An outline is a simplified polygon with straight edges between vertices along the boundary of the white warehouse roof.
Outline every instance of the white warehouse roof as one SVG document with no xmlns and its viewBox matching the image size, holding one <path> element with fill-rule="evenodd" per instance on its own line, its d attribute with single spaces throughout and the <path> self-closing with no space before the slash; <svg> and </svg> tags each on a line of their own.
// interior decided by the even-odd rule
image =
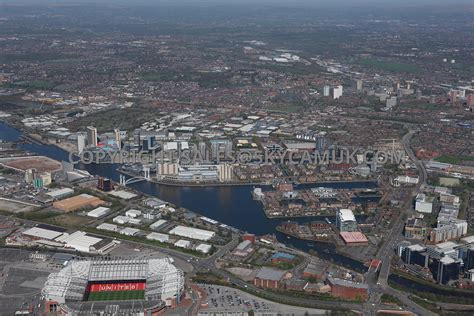
<svg viewBox="0 0 474 316">
<path fill-rule="evenodd" d="M 209 253 L 212 247 L 211 245 L 202 243 L 200 244 L 196 247 L 196 250 L 201 252 L 205 254 Z"/>
<path fill-rule="evenodd" d="M 45 194 L 53 198 L 57 198 L 62 197 L 66 195 L 73 194 L 74 192 L 74 190 L 69 188 L 61 188 L 63 189 L 59 189 L 51 191 Z"/>
<path fill-rule="evenodd" d="M 208 240 L 215 236 L 215 232 L 183 226 L 180 225 L 172 229 L 169 233 L 171 234 L 194 239 L 207 241 Z"/>
<path fill-rule="evenodd" d="M 109 208 L 105 207 L 99 207 L 87 213 L 87 216 L 92 217 L 98 218 L 99 217 L 106 215 L 110 210 Z"/>
<path fill-rule="evenodd" d="M 161 242 L 165 242 L 169 241 L 169 235 L 160 233 L 152 232 L 146 236 L 147 239 L 152 240 L 156 240 Z"/>
<path fill-rule="evenodd" d="M 190 248 L 191 244 L 192 243 L 188 240 L 185 240 L 181 239 L 179 240 L 174 244 L 176 247 L 185 248 Z"/>
<path fill-rule="evenodd" d="M 57 238 L 56 237 L 56 241 L 65 243 L 65 247 L 73 248 L 78 251 L 85 252 L 90 252 L 90 247 L 102 241 L 102 239 L 90 236 L 88 236 L 85 232 L 77 231 L 70 235 L 66 234 Z"/>
<path fill-rule="evenodd" d="M 37 227 L 33 227 L 33 228 L 27 230 L 23 232 L 23 235 L 45 239 L 50 240 L 52 240 L 62 235 L 63 233 L 51 230 L 41 228 Z"/>
<path fill-rule="evenodd" d="M 96 229 L 108 231 L 118 232 L 119 231 L 119 227 L 117 225 L 106 223 L 102 223 L 102 224 L 96 227 Z"/>
</svg>

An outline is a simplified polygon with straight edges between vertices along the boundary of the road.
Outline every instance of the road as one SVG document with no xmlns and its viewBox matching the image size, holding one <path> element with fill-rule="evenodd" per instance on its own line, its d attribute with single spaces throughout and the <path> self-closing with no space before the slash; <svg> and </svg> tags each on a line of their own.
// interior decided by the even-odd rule
<svg viewBox="0 0 474 316">
<path fill-rule="evenodd" d="M 408 298 L 409 294 L 391 288 L 388 284 L 388 277 L 390 273 L 390 267 L 392 259 L 395 254 L 395 250 L 400 241 L 404 240 L 403 233 L 405 218 L 414 213 L 413 206 L 413 199 L 422 189 L 426 185 L 427 175 L 426 169 L 422 162 L 417 159 L 410 145 L 410 139 L 415 134 L 416 130 L 411 130 L 402 137 L 402 144 L 410 160 L 414 162 L 418 170 L 419 180 L 412 192 L 407 198 L 401 208 L 401 212 L 392 227 L 389 234 L 384 237 L 383 243 L 378 252 L 376 258 L 382 260 L 378 275 L 374 270 L 370 270 L 366 275 L 366 279 L 369 285 L 371 295 L 366 307 L 369 315 L 376 315 L 376 311 L 380 306 L 380 299 L 383 293 L 388 294 L 396 297 L 405 305 L 408 310 L 420 315 L 434 315 L 432 312 L 420 306 Z"/>
</svg>

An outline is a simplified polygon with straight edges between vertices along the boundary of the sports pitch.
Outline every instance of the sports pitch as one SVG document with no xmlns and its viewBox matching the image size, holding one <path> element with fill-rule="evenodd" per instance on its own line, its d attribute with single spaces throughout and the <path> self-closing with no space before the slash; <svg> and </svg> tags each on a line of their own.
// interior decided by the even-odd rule
<svg viewBox="0 0 474 316">
<path fill-rule="evenodd" d="M 104 301 L 119 300 L 117 301 L 124 300 L 143 300 L 144 298 L 145 291 L 143 290 L 134 290 L 132 291 L 111 291 L 93 292 L 89 293 L 87 301 Z"/>
</svg>

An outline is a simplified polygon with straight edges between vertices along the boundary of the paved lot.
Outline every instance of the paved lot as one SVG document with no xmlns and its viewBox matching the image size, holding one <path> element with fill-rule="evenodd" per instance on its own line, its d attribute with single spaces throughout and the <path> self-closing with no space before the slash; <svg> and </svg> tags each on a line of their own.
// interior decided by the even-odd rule
<svg viewBox="0 0 474 316">
<path fill-rule="evenodd" d="M 208 304 L 208 308 L 201 308 L 200 315 L 213 315 L 232 314 L 237 315 L 253 310 L 256 315 L 264 315 L 268 316 L 277 315 L 303 315 L 307 313 L 310 315 L 323 315 L 327 312 L 324 310 L 312 309 L 290 306 L 277 303 L 266 300 L 236 289 L 222 286 L 200 284 L 199 286 L 207 293 L 207 298 L 202 302 Z"/>
</svg>

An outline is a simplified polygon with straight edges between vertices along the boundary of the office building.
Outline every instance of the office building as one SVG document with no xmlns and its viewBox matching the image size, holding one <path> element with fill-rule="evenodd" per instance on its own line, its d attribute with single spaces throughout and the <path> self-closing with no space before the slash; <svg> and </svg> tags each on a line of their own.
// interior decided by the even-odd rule
<svg viewBox="0 0 474 316">
<path fill-rule="evenodd" d="M 358 79 L 356 82 L 356 87 L 357 91 L 362 91 L 363 87 L 363 83 L 362 79 Z"/>
<path fill-rule="evenodd" d="M 77 149 L 79 154 L 81 154 L 84 150 L 86 146 L 87 134 L 83 132 L 77 134 Z"/>
<path fill-rule="evenodd" d="M 97 137 L 97 130 L 96 128 L 92 126 L 88 126 L 87 129 L 87 140 L 88 146 L 93 147 L 97 147 L 98 142 Z"/>
<path fill-rule="evenodd" d="M 113 189 L 113 185 L 111 180 L 107 178 L 101 177 L 98 178 L 98 183 L 97 188 L 102 191 L 107 192 L 112 191 Z"/>
<path fill-rule="evenodd" d="M 338 99 L 342 96 L 343 92 L 343 86 L 341 85 L 337 85 L 339 86 L 335 87 L 332 89 L 333 93 L 333 99 Z"/>
<path fill-rule="evenodd" d="M 429 256 L 426 252 L 426 248 L 420 245 L 416 244 L 414 245 L 407 246 L 402 248 L 401 251 L 401 257 L 403 261 L 407 264 L 417 265 L 423 267 L 427 267 L 428 265 L 429 260 Z"/>
<path fill-rule="evenodd" d="M 337 229 L 341 232 L 353 232 L 357 231 L 357 223 L 355 217 L 353 213 L 350 209 L 341 209 L 337 211 L 336 218 L 336 225 Z"/>
<path fill-rule="evenodd" d="M 326 85 L 325 85 L 323 89 L 323 96 L 327 97 L 330 96 L 330 86 Z"/>
<path fill-rule="evenodd" d="M 395 106 L 396 106 L 397 102 L 397 97 L 393 96 L 389 98 L 386 101 L 386 108 L 390 109 Z"/>
<path fill-rule="evenodd" d="M 450 257 L 443 257 L 438 259 L 434 259 L 431 265 L 430 264 L 430 269 L 433 275 L 434 280 L 438 283 L 443 284 L 447 284 L 451 280 L 458 280 L 461 267 L 461 260 L 456 260 Z"/>
<path fill-rule="evenodd" d="M 119 129 L 115 129 L 114 132 L 114 136 L 117 148 L 120 150 L 122 147 L 122 140 L 121 133 Z"/>
</svg>

